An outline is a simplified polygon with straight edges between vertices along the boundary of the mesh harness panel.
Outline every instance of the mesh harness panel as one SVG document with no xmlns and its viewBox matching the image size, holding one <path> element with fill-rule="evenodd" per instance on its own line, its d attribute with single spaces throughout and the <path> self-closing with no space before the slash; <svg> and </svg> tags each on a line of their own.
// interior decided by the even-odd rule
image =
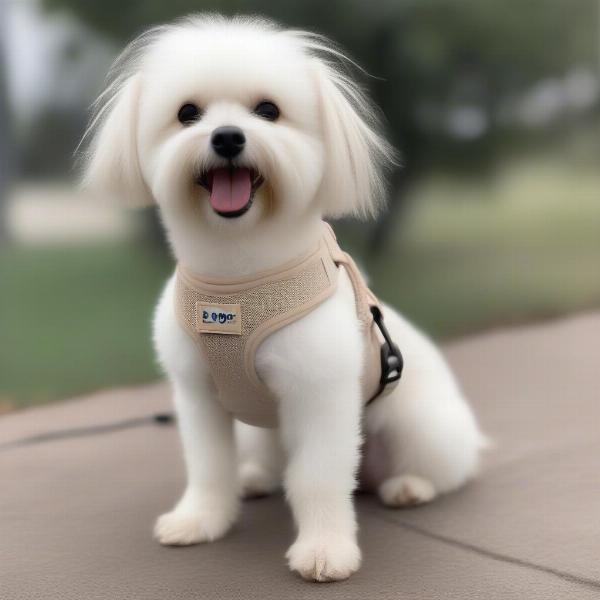
<svg viewBox="0 0 600 600">
<path fill-rule="evenodd" d="M 376 394 L 381 373 L 379 337 L 374 327 L 370 307 L 378 304 L 352 259 L 339 248 L 333 230 L 324 222 L 324 233 L 317 249 L 305 257 L 274 270 L 236 281 L 203 279 L 191 274 L 180 265 L 177 270 L 175 300 L 176 315 L 181 325 L 192 338 L 206 359 L 221 403 L 236 418 L 248 424 L 266 427 L 277 426 L 277 401 L 258 377 L 255 368 L 255 357 L 258 346 L 270 334 L 305 315 L 335 293 L 340 268 L 345 268 L 352 283 L 356 301 L 357 315 L 362 323 L 365 340 L 365 361 L 361 378 L 365 403 Z M 219 316 L 223 321 L 223 333 L 219 332 Z"/>
</svg>

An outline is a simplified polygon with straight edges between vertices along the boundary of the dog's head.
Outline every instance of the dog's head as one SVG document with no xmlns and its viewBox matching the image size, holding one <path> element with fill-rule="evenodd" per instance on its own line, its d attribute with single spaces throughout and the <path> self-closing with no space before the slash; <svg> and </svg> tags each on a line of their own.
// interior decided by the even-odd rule
<svg viewBox="0 0 600 600">
<path fill-rule="evenodd" d="M 323 215 L 370 214 L 377 210 L 384 193 L 382 170 L 393 158 L 393 151 L 378 133 L 374 111 L 357 85 L 343 71 L 344 56 L 324 38 L 304 32 L 284 30 L 271 23 L 256 19 L 194 16 L 174 24 L 150 30 L 131 43 L 113 67 L 112 81 L 97 101 L 96 114 L 88 131 L 91 141 L 85 164 L 84 182 L 106 192 L 143 204 L 158 201 L 168 225 L 178 219 L 202 227 L 248 229 L 268 220 L 284 219 L 291 223 L 305 212 L 316 211 Z"/>
</svg>

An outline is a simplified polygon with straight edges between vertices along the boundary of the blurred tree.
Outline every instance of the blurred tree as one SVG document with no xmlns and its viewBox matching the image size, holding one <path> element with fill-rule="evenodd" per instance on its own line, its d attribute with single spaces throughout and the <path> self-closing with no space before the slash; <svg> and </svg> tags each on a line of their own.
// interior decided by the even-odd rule
<svg viewBox="0 0 600 600">
<path fill-rule="evenodd" d="M 86 126 L 87 116 L 84 110 L 79 111 L 65 108 L 47 107 L 34 116 L 26 132 L 21 134 L 26 142 L 21 144 L 19 159 L 20 169 L 33 179 L 47 179 L 59 173 L 68 173 L 73 171 L 73 150 L 77 145 Z M 52 148 L 53 152 L 48 152 L 48 148 Z"/>
<path fill-rule="evenodd" d="M 5 219 L 7 195 L 11 177 L 13 164 L 11 146 L 11 132 L 9 113 L 7 89 L 5 70 L 5 48 L 0 37 L 0 245 L 7 241 L 6 217 Z M 0 25 L 4 23 L 5 13 L 4 15 L 5 7 L 4 3 L 0 2 Z"/>
<path fill-rule="evenodd" d="M 123 42 L 150 25 L 166 21 L 189 12 L 256 13 L 267 15 L 287 25 L 307 28 L 324 33 L 350 49 L 359 62 L 376 77 L 366 82 L 387 118 L 391 139 L 402 151 L 403 167 L 393 178 L 391 214 L 380 220 L 372 237 L 374 250 L 378 249 L 384 241 L 409 187 L 430 169 L 460 168 L 475 172 L 486 170 L 507 146 L 515 133 L 522 133 L 522 124 L 507 117 L 522 94 L 544 78 L 561 78 L 575 65 L 593 66 L 597 60 L 598 6 L 597 0 L 510 0 L 482 2 L 478 0 L 430 0 L 419 2 L 411 0 L 303 0 L 219 0 L 130 0 L 43 0 L 49 8 L 67 8 L 93 28 Z"/>
</svg>

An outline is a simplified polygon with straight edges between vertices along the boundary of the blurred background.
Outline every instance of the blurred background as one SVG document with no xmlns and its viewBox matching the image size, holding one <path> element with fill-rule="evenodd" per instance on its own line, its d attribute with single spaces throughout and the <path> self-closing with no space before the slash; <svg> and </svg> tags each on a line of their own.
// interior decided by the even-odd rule
<svg viewBox="0 0 600 600">
<path fill-rule="evenodd" d="M 72 157 L 88 118 L 88 107 L 99 92 L 111 61 L 126 42 L 149 26 L 194 11 L 265 14 L 291 26 L 317 30 L 338 40 L 373 76 L 362 80 L 386 115 L 389 136 L 402 153 L 403 166 L 392 178 L 389 210 L 375 223 L 339 223 L 342 241 L 369 271 L 374 290 L 432 335 L 442 339 L 511 323 L 521 323 L 600 306 L 600 2 L 596 0 L 429 0 L 231 1 L 173 0 L 0 0 L 0 412 L 61 399 L 100 388 L 149 381 L 158 377 L 150 341 L 150 321 L 155 300 L 173 265 L 152 209 L 130 212 L 115 204 L 94 202 L 78 191 Z"/>
</svg>

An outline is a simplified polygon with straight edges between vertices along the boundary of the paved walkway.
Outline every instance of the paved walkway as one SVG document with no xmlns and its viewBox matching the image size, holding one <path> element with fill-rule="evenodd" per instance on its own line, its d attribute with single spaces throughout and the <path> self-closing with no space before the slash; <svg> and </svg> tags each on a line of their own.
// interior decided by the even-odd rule
<svg viewBox="0 0 600 600">
<path fill-rule="evenodd" d="M 14 189 L 8 200 L 7 221 L 6 225 L 12 238 L 19 243 L 32 245 L 41 244 L 89 243 L 91 241 L 115 241 L 126 240 L 142 233 L 144 221 L 140 213 L 126 210 L 121 203 L 99 198 L 78 189 L 76 185 L 72 185 L 49 182 L 40 184 L 23 184 Z"/>
<path fill-rule="evenodd" d="M 447 353 L 496 448 L 487 455 L 482 476 L 467 488 L 422 508 L 400 511 L 381 508 L 371 497 L 359 497 L 361 541 L 365 557 L 363 569 L 347 582 L 326 585 L 308 584 L 288 572 L 282 556 L 293 535 L 289 513 L 281 497 L 247 502 L 241 521 L 227 538 L 214 544 L 178 549 L 161 548 L 150 536 L 153 519 L 172 504 L 182 488 L 183 476 L 175 428 L 152 423 L 146 416 L 170 408 L 164 384 L 102 393 L 88 398 L 0 417 L 0 600 L 51 599 L 69 600 L 298 599 L 473 599 L 500 600 L 598 599 L 600 588 L 600 313 L 472 337 L 447 346 Z"/>
</svg>

